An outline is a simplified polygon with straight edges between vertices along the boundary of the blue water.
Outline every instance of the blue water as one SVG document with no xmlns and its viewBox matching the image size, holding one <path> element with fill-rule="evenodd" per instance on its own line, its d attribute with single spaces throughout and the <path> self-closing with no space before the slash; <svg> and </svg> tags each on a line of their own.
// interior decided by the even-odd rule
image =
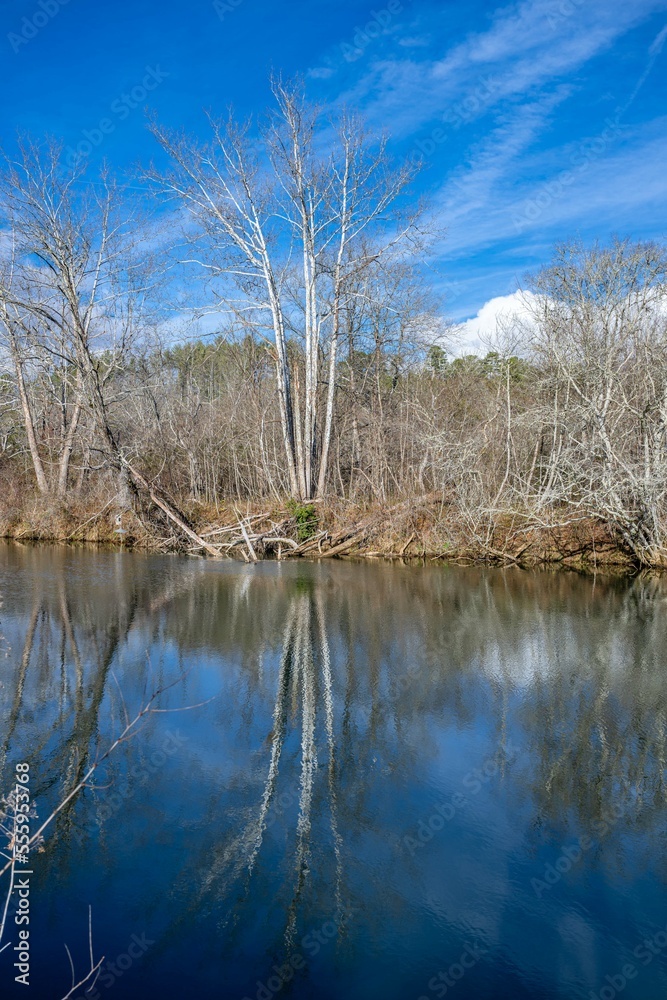
<svg viewBox="0 0 667 1000">
<path fill-rule="evenodd" d="M 14 982 L 12 948 L 0 953 L 0 996 L 61 1000 L 72 986 L 68 944 L 78 980 L 89 970 L 89 906 L 95 964 L 104 957 L 95 988 L 75 990 L 76 998 L 171 998 L 369 1000 L 575 998 L 654 1000 L 667 996 L 667 673 L 666 584 L 660 581 L 587 579 L 571 574 L 337 563 L 266 563 L 253 567 L 180 558 L 5 544 L 0 549 L 0 787 L 10 790 L 18 761 L 28 763 L 36 829 L 158 690 L 150 710 L 44 832 L 44 845 L 30 857 L 30 988 Z M 14 892 L 3 942 L 16 940 Z"/>
</svg>

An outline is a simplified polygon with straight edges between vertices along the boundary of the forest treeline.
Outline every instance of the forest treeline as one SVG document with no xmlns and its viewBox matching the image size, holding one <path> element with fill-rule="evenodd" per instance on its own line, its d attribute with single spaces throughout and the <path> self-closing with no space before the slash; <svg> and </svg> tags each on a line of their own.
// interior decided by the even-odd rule
<svg viewBox="0 0 667 1000">
<path fill-rule="evenodd" d="M 257 129 L 212 119 L 206 144 L 152 124 L 158 159 L 128 191 L 106 174 L 91 180 L 83 165 L 67 163 L 58 144 L 22 141 L 19 154 L 2 162 L 0 190 L 0 530 L 20 537 L 115 537 L 219 553 L 211 541 L 220 526 L 262 511 L 295 548 L 317 530 L 320 548 L 351 537 L 368 550 L 510 561 L 621 557 L 641 566 L 663 566 L 667 552 L 667 323 L 665 246 L 618 239 L 606 246 L 571 243 L 554 248 L 552 261 L 525 282 L 521 314 L 506 321 L 485 356 L 456 356 L 456 339 L 424 265 L 434 235 L 425 209 L 411 198 L 412 169 L 392 163 L 385 145 L 351 115 L 333 122 L 308 105 L 299 89 L 274 82 L 275 109 Z M 197 315 L 212 334 L 194 336 L 184 316 Z M 149 214 L 146 190 L 157 198 Z"/>
</svg>

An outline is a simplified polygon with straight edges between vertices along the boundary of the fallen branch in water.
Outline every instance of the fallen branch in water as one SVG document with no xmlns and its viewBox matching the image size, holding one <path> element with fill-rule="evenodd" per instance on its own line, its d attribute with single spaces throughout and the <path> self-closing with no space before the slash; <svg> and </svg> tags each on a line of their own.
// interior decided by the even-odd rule
<svg viewBox="0 0 667 1000">
<path fill-rule="evenodd" d="M 94 976 L 95 977 L 86 992 L 88 992 L 93 989 L 103 962 L 104 962 L 105 955 L 95 963 L 94 958 L 92 934 L 92 908 L 89 904 L 89 951 L 91 967 L 90 970 L 84 978 L 75 983 L 76 977 L 75 969 L 71 954 L 67 944 L 64 945 L 69 959 L 72 976 L 72 986 L 68 993 L 63 996 L 62 1000 L 68 1000 L 74 993 Z"/>
<path fill-rule="evenodd" d="M 237 514 L 239 521 L 239 525 L 245 542 L 249 550 L 250 558 L 253 563 L 257 563 L 258 559 L 249 536 L 245 525 L 241 517 Z"/>
<path fill-rule="evenodd" d="M 29 840 L 27 847 L 30 848 L 41 842 L 43 832 L 64 808 L 70 802 L 86 787 L 97 770 L 110 755 L 122 744 L 133 738 L 141 731 L 139 724 L 147 715 L 164 711 L 154 707 L 156 701 L 167 691 L 173 687 L 182 679 L 182 675 L 173 681 L 158 688 L 151 696 L 144 706 L 130 722 L 126 712 L 126 724 L 119 736 L 112 742 L 104 753 L 96 759 L 81 780 L 59 804 L 51 813 Z M 11 858 L 0 871 L 0 878 L 11 868 L 14 862 Z M 193 704 L 176 710 L 183 711 L 201 706 Z"/>
</svg>

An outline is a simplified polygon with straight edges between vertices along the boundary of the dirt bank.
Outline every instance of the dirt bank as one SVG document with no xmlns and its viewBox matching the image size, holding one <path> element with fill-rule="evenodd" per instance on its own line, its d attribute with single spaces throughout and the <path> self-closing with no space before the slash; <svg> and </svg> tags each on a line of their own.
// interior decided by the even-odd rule
<svg viewBox="0 0 667 1000">
<path fill-rule="evenodd" d="M 217 508 L 185 500 L 177 505 L 195 531 L 222 556 L 241 559 L 359 557 L 382 559 L 418 559 L 464 563 L 518 564 L 522 566 L 557 565 L 586 570 L 608 567 L 631 571 L 637 567 L 610 527 L 590 517 L 536 524 L 528 515 L 490 519 L 451 508 L 440 496 L 428 495 L 381 503 L 355 503 L 334 498 L 302 505 L 287 501 L 230 502 Z M 0 536 L 27 541 L 92 542 L 145 550 L 197 552 L 197 547 L 176 532 L 167 520 L 119 503 L 116 496 L 95 494 L 63 501 L 35 496 L 6 498 L 0 509 Z"/>
</svg>

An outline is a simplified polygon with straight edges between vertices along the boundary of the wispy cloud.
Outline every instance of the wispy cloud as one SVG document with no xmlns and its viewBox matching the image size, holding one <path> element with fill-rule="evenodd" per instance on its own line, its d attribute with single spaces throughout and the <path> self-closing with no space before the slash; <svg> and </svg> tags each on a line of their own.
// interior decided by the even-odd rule
<svg viewBox="0 0 667 1000">
<path fill-rule="evenodd" d="M 656 11 L 667 10 L 667 0 L 637 0 L 632 5 L 589 0 L 570 17 L 553 21 L 553 13 L 559 9 L 552 0 L 527 0 L 511 7 L 499 8 L 486 31 L 473 33 L 447 50 L 446 37 L 434 46 L 446 49 L 442 54 L 431 51 L 420 60 L 413 50 L 408 58 L 398 53 L 390 59 L 385 52 L 370 58 L 359 79 L 342 93 L 340 99 L 364 108 L 368 118 L 377 123 L 391 122 L 391 132 L 396 137 L 412 133 L 443 113 L 482 76 L 492 74 L 495 82 L 495 106 L 507 99 L 531 99 L 540 87 L 549 86 L 570 76 L 592 59 L 609 48 L 615 41 Z M 438 16 L 429 11 L 428 21 Z"/>
<path fill-rule="evenodd" d="M 553 93 L 531 103 L 520 106 L 502 117 L 497 126 L 473 149 L 467 162 L 454 172 L 443 188 L 439 199 L 441 208 L 452 225 L 468 217 L 488 204 L 499 184 L 514 168 L 518 160 L 534 142 L 538 135 L 548 127 L 550 115 L 559 104 L 569 96 L 570 88 L 562 86 Z"/>
<path fill-rule="evenodd" d="M 664 121 L 651 116 L 645 97 L 653 95 L 653 116 L 658 108 L 652 81 L 665 51 L 667 27 L 659 22 L 647 39 L 647 29 L 667 8 L 667 0 L 589 0 L 562 5 L 554 0 L 526 0 L 497 8 L 484 24 L 464 33 L 451 30 L 451 8 L 425 1 L 415 3 L 404 20 L 396 19 L 390 38 L 367 52 L 353 73 L 341 78 L 333 100 L 359 108 L 377 129 L 388 128 L 397 149 L 424 160 L 423 184 L 432 192 L 436 213 L 448 231 L 442 251 L 445 268 L 469 298 L 487 278 L 490 294 L 507 293 L 510 279 L 547 255 L 553 241 L 579 231 L 604 238 L 614 230 L 642 238 L 641 219 L 658 219 L 667 202 L 662 176 L 667 148 Z M 327 86 L 334 90 L 337 70 L 333 70 Z"/>
</svg>

